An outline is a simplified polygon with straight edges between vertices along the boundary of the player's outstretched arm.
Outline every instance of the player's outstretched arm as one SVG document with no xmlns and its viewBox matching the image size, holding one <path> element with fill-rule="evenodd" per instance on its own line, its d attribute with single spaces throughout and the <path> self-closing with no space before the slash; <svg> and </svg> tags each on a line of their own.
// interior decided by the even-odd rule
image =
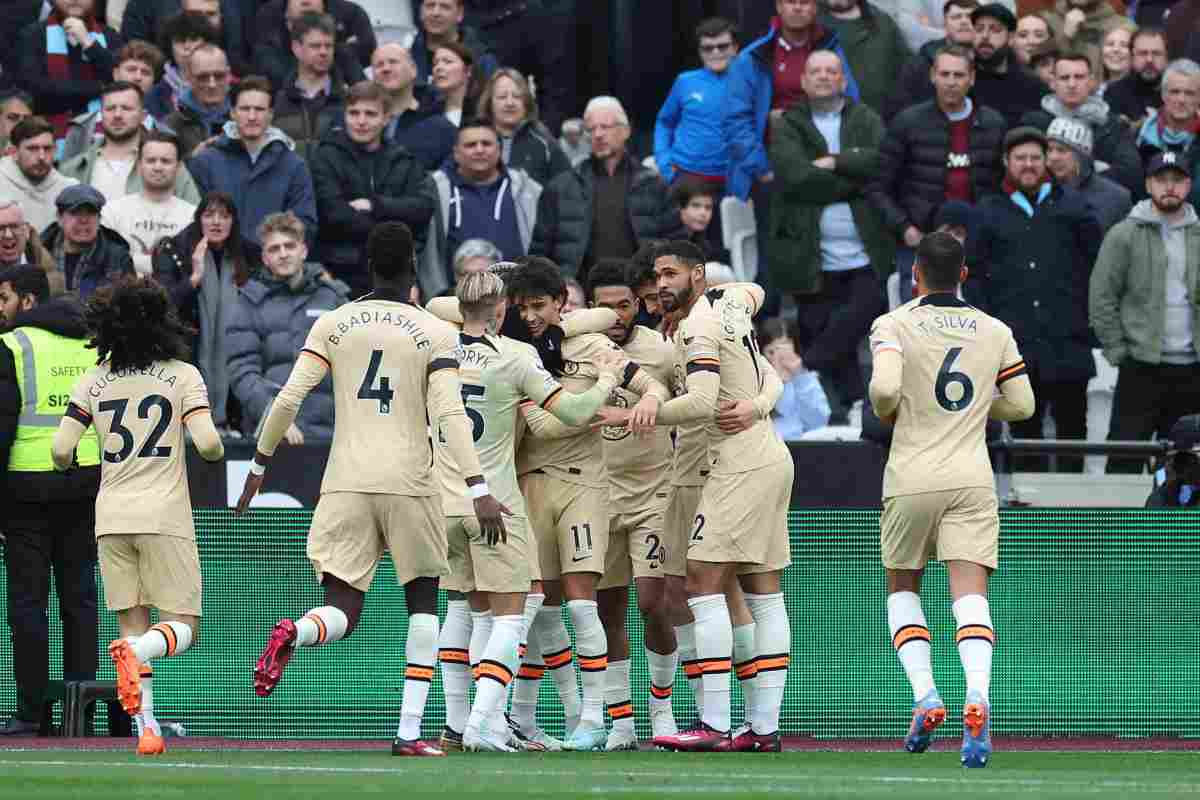
<svg viewBox="0 0 1200 800">
<path fill-rule="evenodd" d="M 617 322 L 616 312 L 606 308 L 591 308 L 576 310 L 564 316 L 560 320 L 564 338 L 570 338 L 587 333 L 604 333 Z"/>
<path fill-rule="evenodd" d="M 432 298 L 426 305 L 425 310 L 442 320 L 460 327 L 464 322 L 457 297 L 451 296 Z"/>
<path fill-rule="evenodd" d="M 670 391 L 647 370 L 633 365 L 635 369 L 626 369 L 624 384 L 630 391 L 640 395 L 640 399 L 630 411 L 629 427 L 636 433 L 650 432 L 656 427 L 659 408 L 671 398 Z"/>
<path fill-rule="evenodd" d="M 83 409 L 71 403 L 61 420 L 52 443 L 52 459 L 55 469 L 59 471 L 66 471 L 73 465 L 75 457 L 75 449 L 91 423 L 90 414 Z"/>
<path fill-rule="evenodd" d="M 526 400 L 521 403 L 521 411 L 532 434 L 538 438 L 555 439 L 575 436 L 586 431 L 585 426 L 605 402 L 613 388 L 621 383 L 631 362 L 618 348 L 599 353 L 591 359 L 598 372 L 597 382 L 585 392 L 576 394 L 568 391 L 547 372 L 533 353 L 524 362 L 520 384 Z"/>
<path fill-rule="evenodd" d="M 209 462 L 218 462 L 224 457 L 224 450 L 223 443 L 213 421 L 210 411 L 206 407 L 186 413 L 183 419 L 195 447 L 203 459 Z"/>
</svg>

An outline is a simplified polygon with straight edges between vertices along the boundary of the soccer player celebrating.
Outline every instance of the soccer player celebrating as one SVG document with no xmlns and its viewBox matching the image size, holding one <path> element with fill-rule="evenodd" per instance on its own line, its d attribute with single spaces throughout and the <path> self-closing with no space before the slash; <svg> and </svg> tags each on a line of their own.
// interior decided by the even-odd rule
<svg viewBox="0 0 1200 800">
<path fill-rule="evenodd" d="M 539 417 L 526 413 L 534 436 L 524 439 L 518 452 L 518 473 L 535 535 L 546 598 L 530 636 L 530 650 L 536 640 L 548 655 L 546 659 L 562 695 L 575 686 L 570 669 L 570 642 L 561 618 L 561 601 L 565 597 L 574 628 L 582 678 L 582 706 L 577 724 L 566 709 L 569 734 L 563 749 L 576 750 L 602 749 L 608 743 L 603 718 L 608 653 L 605 632 L 598 613 L 595 588 L 605 568 L 609 535 L 609 492 L 599 433 L 584 425 L 565 436 L 539 437 Z M 604 334 L 586 334 L 563 340 L 551 350 L 547 332 L 560 324 L 567 287 L 557 267 L 545 258 L 529 257 L 510 278 L 510 299 L 516 305 L 533 339 L 559 359 L 557 364 L 545 364 L 553 372 L 561 369 L 563 386 L 578 393 L 593 387 L 598 377 L 596 357 L 618 349 Z M 642 397 L 629 411 L 635 432 L 651 428 L 659 403 L 668 397 L 668 389 L 632 362 L 622 376 L 621 386 Z M 526 402 L 523 412 L 534 405 Z"/>
<path fill-rule="evenodd" d="M 432 477 L 426 414 L 443 436 L 466 481 L 481 536 L 493 542 L 504 538 L 503 507 L 489 492 L 472 443 L 472 429 L 461 400 L 457 330 L 409 302 L 415 264 L 412 232 L 401 222 L 375 225 L 366 243 L 374 290 L 359 300 L 322 315 L 313 326 L 290 377 L 271 406 L 238 507 L 241 515 L 262 485 L 268 462 L 307 394 L 332 372 L 337 423 L 306 550 L 324 590 L 326 603 L 296 620 L 278 621 L 255 668 L 255 691 L 264 698 L 275 689 L 296 647 L 328 644 L 350 635 L 356 627 L 381 554 L 390 549 L 399 583 L 404 586 L 409 619 L 406 641 L 406 670 L 400 723 L 392 755 L 441 756 L 445 752 L 419 739 L 420 725 L 433 674 L 438 637 L 436 609 L 438 579 L 449 571 L 440 499 Z"/>
<path fill-rule="evenodd" d="M 989 690 L 994 633 L 987 596 L 988 577 L 998 564 L 999 517 L 994 478 L 985 443 L 986 420 L 1018 421 L 1031 417 L 1036 406 L 1033 391 L 1010 328 L 958 299 L 958 288 L 967 276 L 962 245 L 950 234 L 934 233 L 921 240 L 913 269 L 918 297 L 874 321 L 870 336 L 874 364 L 869 397 L 879 417 L 896 425 L 883 483 L 884 508 L 881 520 L 882 561 L 887 573 L 888 621 L 893 643 L 914 692 L 913 720 L 903 746 L 910 752 L 924 752 L 946 713 L 931 672 L 931 638 L 919 596 L 924 567 L 932 555 L 946 564 L 957 625 L 956 642 L 967 682 L 961 762 L 968 767 L 986 767 L 991 754 Z"/>
<path fill-rule="evenodd" d="M 514 513 L 506 523 L 507 537 L 501 541 L 488 541 L 481 534 L 471 511 L 469 495 L 457 485 L 443 492 L 453 588 L 468 595 L 473 620 L 471 640 L 478 654 L 469 654 L 470 663 L 475 665 L 477 694 L 462 736 L 462 745 L 468 750 L 513 751 L 502 705 L 506 689 L 516 674 L 519 643 L 525 639 L 526 590 L 530 587 L 530 555 L 537 556 L 527 531 L 523 499 L 518 488 L 515 461 L 515 429 L 520 402 L 534 402 L 567 425 L 585 425 L 623 377 L 626 360 L 616 351 L 599 354 L 593 359 L 598 371 L 597 382 L 583 394 L 569 394 L 544 367 L 534 347 L 494 333 L 505 314 L 504 281 L 489 271 L 465 275 L 455 288 L 463 323 L 460 352 L 462 395 L 486 481 L 502 502 Z M 440 462 L 448 456 L 439 435 L 436 453 Z M 439 474 L 462 474 L 454 463 L 451 470 L 439 470 Z M 451 736 L 456 730 L 447 710 Z"/>
<path fill-rule="evenodd" d="M 89 426 L 94 426 L 105 447 L 96 507 L 96 534 L 107 607 L 117 613 L 121 637 L 108 646 L 116 670 L 118 697 L 125 711 L 135 718 L 139 740 L 136 752 L 145 756 L 164 753 L 162 732 L 153 714 L 152 659 L 183 654 L 195 640 L 201 611 L 202 582 L 186 471 L 184 427 L 205 461 L 220 461 L 225 451 L 209 412 L 207 389 L 197 368 L 188 363 L 190 331 L 178 320 L 166 291 L 146 277 L 99 290 L 89 300 L 85 316 L 99 361 L 76 385 L 53 442 L 54 467 L 65 472 L 73 464 L 75 448 Z M 150 608 L 158 609 L 160 622 L 150 626 Z"/>
<path fill-rule="evenodd" d="M 778 721 L 789 660 L 790 626 L 780 584 L 782 570 L 791 562 L 786 517 L 793 476 L 793 459 L 768 419 L 761 417 L 740 433 L 724 434 L 715 421 L 720 408 L 742 401 L 751 408 L 766 386 L 751 320 L 762 299 L 761 290 L 734 285 L 706 291 L 703 255 L 693 243 L 676 241 L 663 244 L 656 252 L 655 267 L 665 313 L 680 312 L 676 362 L 686 370 L 686 392 L 660 407 L 656 424 L 671 425 L 703 420 L 708 424 L 711 471 L 704 486 L 688 546 L 686 588 L 702 675 L 703 707 L 698 728 L 673 736 L 655 737 L 654 744 L 674 750 L 695 751 L 729 750 L 779 751 Z M 756 677 L 755 700 L 750 729 L 732 741 L 730 737 L 730 675 L 732 664 L 732 622 L 723 589 L 729 576 L 737 574 L 755 622 Z M 620 423 L 626 414 L 617 412 L 606 419 Z"/>
</svg>

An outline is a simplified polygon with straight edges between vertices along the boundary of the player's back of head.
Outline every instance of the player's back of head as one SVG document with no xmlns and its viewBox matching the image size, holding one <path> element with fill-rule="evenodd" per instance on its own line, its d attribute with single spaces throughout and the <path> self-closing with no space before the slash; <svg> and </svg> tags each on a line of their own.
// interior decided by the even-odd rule
<svg viewBox="0 0 1200 800">
<path fill-rule="evenodd" d="M 497 275 L 489 271 L 467 273 L 461 277 L 455 288 L 455 295 L 459 302 L 461 313 L 466 318 L 491 317 L 496 313 L 498 304 L 505 295 L 505 282 Z"/>
<path fill-rule="evenodd" d="M 372 274 L 384 280 L 394 282 L 411 282 L 415 272 L 415 252 L 413 236 L 408 226 L 402 222 L 390 221 L 375 225 L 371 230 L 367 243 L 367 258 Z"/>
<path fill-rule="evenodd" d="M 108 359 L 112 370 L 148 368 L 152 363 L 174 359 L 188 360 L 190 353 L 190 338 L 195 332 L 180 320 L 165 289 L 150 277 L 123 279 L 92 294 L 86 305 L 85 319 L 92 338 L 88 346 L 98 350 L 98 363 Z"/>
<path fill-rule="evenodd" d="M 961 272 L 965 259 L 965 253 L 962 244 L 953 236 L 945 232 L 934 232 L 924 237 L 917 248 L 916 261 L 920 268 L 924 285 L 927 290 L 941 292 L 954 291 L 959 284 Z"/>
</svg>

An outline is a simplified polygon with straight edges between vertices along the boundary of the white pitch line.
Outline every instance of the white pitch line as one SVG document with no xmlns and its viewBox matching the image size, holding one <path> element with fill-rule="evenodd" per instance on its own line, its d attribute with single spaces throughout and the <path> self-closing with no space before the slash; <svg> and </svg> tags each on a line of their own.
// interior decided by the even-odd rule
<svg viewBox="0 0 1200 800">
<path fill-rule="evenodd" d="M 871 776 L 839 777 L 791 772 L 787 775 L 773 775 L 759 771 L 739 773 L 725 771 L 706 773 L 694 771 L 689 764 L 688 774 L 682 777 L 678 771 L 664 772 L 637 772 L 636 777 L 669 780 L 684 777 L 694 780 L 754 781 L 746 784 L 713 787 L 718 791 L 726 790 L 744 792 L 752 784 L 756 790 L 762 789 L 764 780 L 791 778 L 795 781 L 813 782 L 901 784 L 1046 788 L 1066 788 L 1086 792 L 1115 789 L 1142 791 L 1200 792 L 1200 783 L 1157 783 L 1133 780 L 1070 781 L 1049 779 L 984 777 L 977 774 L 953 778 L 932 776 Z M 19 766 L 39 766 L 128 769 L 179 769 L 346 774 L 408 774 L 402 768 L 290 765 L 203 764 L 180 762 L 160 762 L 112 763 L 64 760 L 0 760 L 0 764 Z M 577 777 L 578 770 L 558 770 L 517 768 L 513 770 L 491 769 L 485 767 L 471 770 L 476 774 L 503 777 Z M 593 771 L 589 775 L 628 780 L 628 771 Z M 644 787 L 631 787 L 626 783 L 603 788 L 607 791 L 644 791 Z M 775 784 L 780 789 L 795 790 L 796 784 Z M 695 792 L 695 784 L 682 788 Z M 668 788 L 659 786 L 656 791 Z"/>
</svg>

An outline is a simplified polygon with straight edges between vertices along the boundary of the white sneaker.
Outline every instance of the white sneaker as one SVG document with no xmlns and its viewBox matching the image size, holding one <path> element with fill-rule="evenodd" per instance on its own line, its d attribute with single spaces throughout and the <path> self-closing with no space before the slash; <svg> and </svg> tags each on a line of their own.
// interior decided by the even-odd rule
<svg viewBox="0 0 1200 800">
<path fill-rule="evenodd" d="M 649 708 L 653 737 L 668 736 L 678 735 L 678 728 L 674 718 L 672 706 L 669 700 L 659 701 L 651 700 Z"/>
<path fill-rule="evenodd" d="M 463 734 L 463 749 L 469 752 L 517 752 L 515 748 L 510 745 L 510 740 L 507 729 L 497 734 L 489 729 L 481 730 L 473 730 L 469 728 Z"/>
<path fill-rule="evenodd" d="M 558 752 L 563 750 L 563 742 L 547 733 L 539 727 L 535 727 L 532 731 L 522 731 L 522 735 L 529 741 L 542 746 L 547 751 Z"/>
<path fill-rule="evenodd" d="M 605 748 L 607 741 L 607 734 L 604 727 L 586 727 L 580 724 L 563 743 L 563 749 L 569 751 L 599 751 Z"/>
<path fill-rule="evenodd" d="M 609 733 L 606 743 L 604 748 L 606 752 L 629 751 L 635 751 L 639 750 L 638 741 L 634 733 L 623 731 L 613 728 Z"/>
</svg>

